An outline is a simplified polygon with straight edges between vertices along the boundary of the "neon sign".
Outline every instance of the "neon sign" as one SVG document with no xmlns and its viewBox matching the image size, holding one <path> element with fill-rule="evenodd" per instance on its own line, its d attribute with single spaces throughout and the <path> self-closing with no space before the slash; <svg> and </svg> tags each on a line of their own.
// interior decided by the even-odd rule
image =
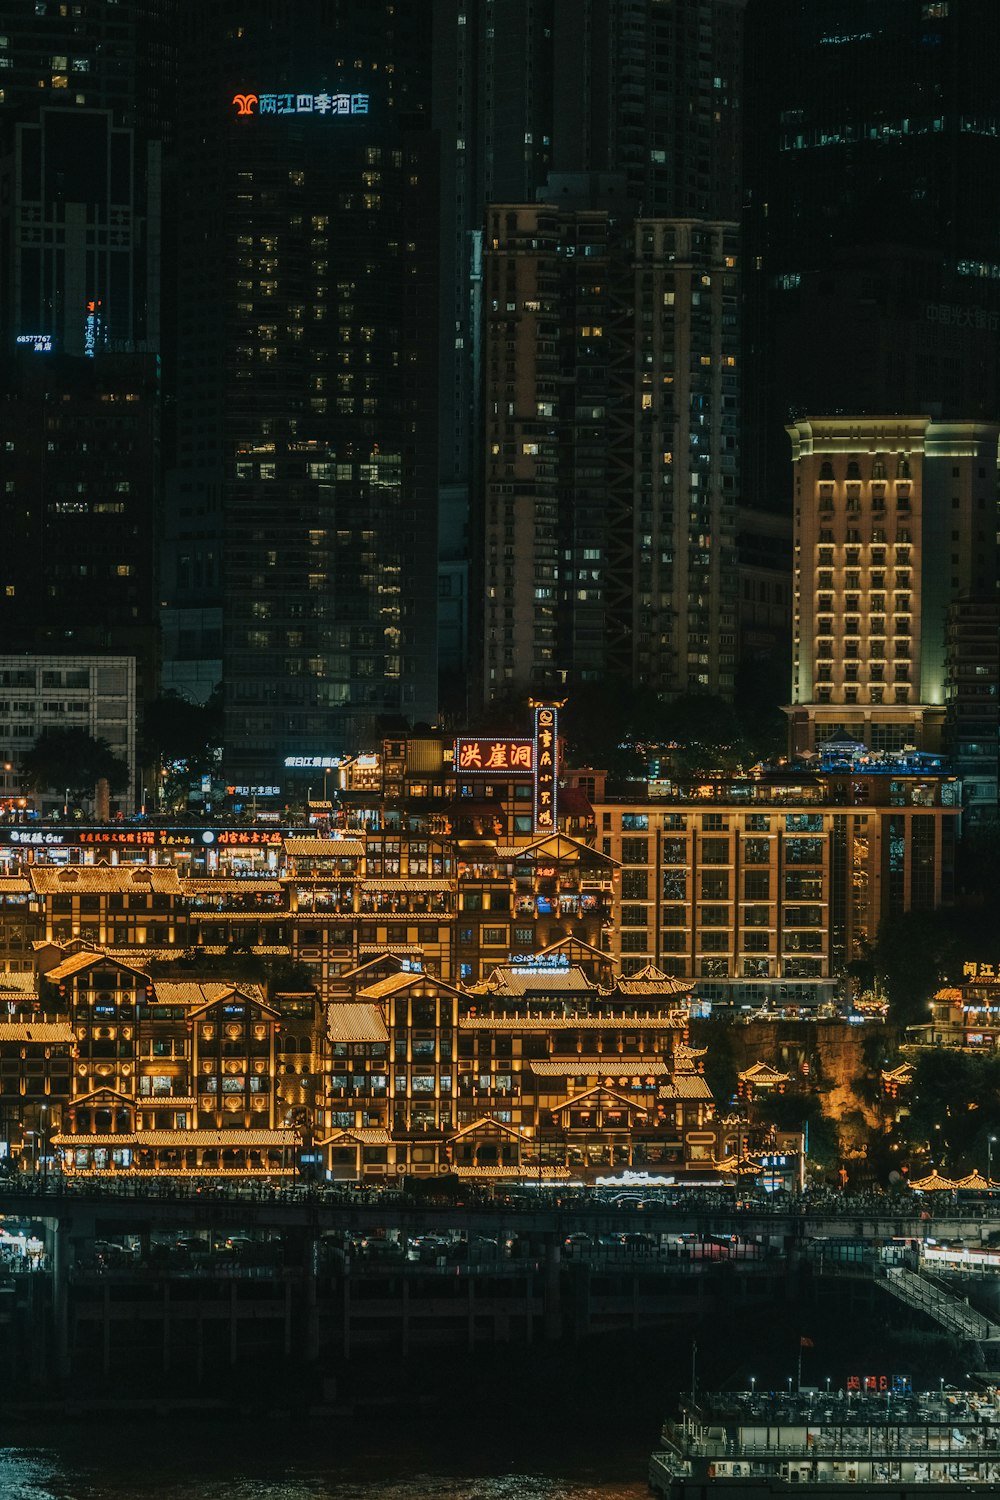
<svg viewBox="0 0 1000 1500">
<path fill-rule="evenodd" d="M 269 114 L 284 115 L 318 114 L 322 116 L 337 117 L 365 116 L 369 113 L 369 95 L 365 93 L 330 93 L 322 92 L 317 94 L 283 93 L 237 93 L 232 100 L 238 118 Z"/>
<path fill-rule="evenodd" d="M 51 334 L 23 334 L 16 337 L 16 344 L 23 346 L 30 346 L 35 353 L 42 353 L 53 352 L 53 342 Z"/>
<path fill-rule="evenodd" d="M 534 826 L 537 833 L 555 832 L 557 824 L 557 775 L 558 721 L 557 706 L 548 704 L 535 706 L 535 739 L 537 750 L 537 767 L 534 810 Z"/>
<path fill-rule="evenodd" d="M 84 356 L 94 359 L 101 326 L 101 319 L 100 310 L 102 303 L 100 299 L 92 299 L 87 301 L 87 311 L 84 326 Z"/>
<path fill-rule="evenodd" d="M 494 739 L 479 738 L 475 739 L 460 739 L 456 740 L 455 765 L 459 771 L 485 771 L 504 773 L 531 773 L 533 769 L 533 744 L 532 740 Z"/>
</svg>

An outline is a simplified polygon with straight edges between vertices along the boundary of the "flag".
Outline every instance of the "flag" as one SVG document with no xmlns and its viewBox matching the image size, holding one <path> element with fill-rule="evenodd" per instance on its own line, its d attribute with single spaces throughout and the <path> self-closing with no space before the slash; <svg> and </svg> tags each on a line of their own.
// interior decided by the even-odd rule
<svg viewBox="0 0 1000 1500">
<path fill-rule="evenodd" d="M 814 1348 L 814 1341 L 810 1338 L 806 1336 L 800 1336 L 800 1348 Z"/>
</svg>

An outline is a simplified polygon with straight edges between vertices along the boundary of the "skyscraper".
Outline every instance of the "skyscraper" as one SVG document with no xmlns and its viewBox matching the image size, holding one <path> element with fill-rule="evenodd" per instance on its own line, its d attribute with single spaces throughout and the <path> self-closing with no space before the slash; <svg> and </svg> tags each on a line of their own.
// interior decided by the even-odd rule
<svg viewBox="0 0 1000 1500">
<path fill-rule="evenodd" d="M 752 380 L 748 380 L 748 488 L 757 504 L 787 507 L 789 492 L 784 424 L 803 415 L 922 413 L 936 417 L 993 421 L 1000 415 L 996 351 L 1000 320 L 1000 207 L 988 187 L 1000 170 L 1000 93 L 994 61 L 1000 41 L 1000 10 L 993 0 L 751 0 L 748 12 L 748 235 L 747 299 Z"/>
<path fill-rule="evenodd" d="M 155 551 L 159 496 L 161 189 L 162 109 L 170 92 L 170 0 L 98 0 L 84 7 L 30 0 L 11 0 L 0 20 L 0 343 L 4 356 L 0 397 L 4 434 L 0 463 L 0 525 L 6 538 L 0 570 L 0 634 L 7 652 L 105 653 L 135 656 L 140 698 L 154 692 L 156 672 Z"/>
<path fill-rule="evenodd" d="M 184 242 L 180 258 L 177 441 L 168 510 L 169 543 L 164 594 L 165 682 L 201 697 L 221 675 L 225 692 L 227 775 L 241 783 L 275 782 L 285 757 L 329 752 L 362 744 L 382 714 L 432 718 L 436 702 L 437 316 L 437 145 L 429 121 L 429 32 L 419 4 L 298 3 L 280 16 L 262 0 L 233 1 L 192 10 L 181 40 L 179 155 Z"/>
<path fill-rule="evenodd" d="M 698 480 L 717 487 L 700 493 L 692 516 L 685 495 L 681 564 L 675 558 L 680 525 L 651 503 L 638 451 L 648 437 L 675 454 L 673 405 L 661 433 L 659 390 L 631 415 L 640 372 L 626 377 L 626 314 L 600 318 L 606 344 L 582 352 L 570 327 L 579 284 L 596 283 L 585 266 L 559 269 L 581 225 L 585 241 L 601 213 L 607 219 L 589 253 L 607 257 L 609 273 L 593 298 L 618 297 L 632 277 L 627 264 L 636 244 L 647 259 L 635 283 L 640 302 L 657 279 L 657 255 L 631 228 L 639 219 L 655 245 L 659 219 L 688 247 L 705 277 L 694 221 L 705 222 L 705 244 L 739 216 L 743 0 L 486 0 L 477 7 L 439 0 L 435 57 L 454 86 L 454 112 L 438 99 L 443 131 L 454 119 L 455 169 L 446 175 L 444 296 L 454 309 L 454 348 L 445 348 L 446 388 L 465 395 L 445 410 L 456 413 L 454 429 L 441 435 L 451 484 L 468 492 L 475 597 L 487 597 L 485 632 L 502 631 L 476 649 L 487 675 L 481 689 L 488 698 L 508 681 L 503 668 L 517 665 L 514 680 L 570 681 L 615 670 L 659 692 L 731 688 L 734 651 L 731 625 L 723 625 L 700 582 L 692 606 L 672 592 L 694 552 L 713 552 L 712 575 L 732 566 L 732 519 L 715 529 L 739 497 L 737 400 L 726 407 L 727 444 L 710 445 L 711 396 L 697 388 L 713 357 L 710 344 L 725 345 L 727 398 L 738 382 L 737 253 L 731 238 L 717 263 L 718 323 L 709 337 L 709 320 L 697 311 L 691 323 L 708 342 L 695 351 L 694 405 L 678 415 L 686 465 L 690 435 L 698 433 Z M 553 551 L 538 586 L 558 598 L 558 629 L 547 597 L 537 600 L 542 616 L 528 633 L 543 655 L 519 655 L 507 628 L 523 643 L 528 619 L 494 621 L 487 572 L 510 537 L 490 532 L 495 491 L 483 492 L 465 413 L 478 402 L 487 415 L 488 449 L 517 435 L 492 429 L 496 401 L 504 421 L 535 423 L 540 416 L 528 390 L 535 375 L 526 367 L 517 382 L 528 406 L 508 413 L 509 395 L 494 391 L 496 354 L 506 355 L 508 298 L 484 291 L 485 348 L 477 342 L 475 317 L 483 285 L 477 238 L 494 204 L 529 222 L 539 200 L 546 204 L 546 228 L 534 248 L 519 229 L 516 249 L 490 229 L 485 244 L 486 277 L 497 275 L 497 255 L 513 258 L 530 281 L 532 248 L 553 262 L 542 273 L 546 313 L 531 333 L 532 308 L 518 305 L 518 360 L 527 359 L 537 332 L 540 369 L 557 353 L 558 380 L 605 388 L 588 406 L 604 408 L 609 429 L 588 436 L 574 427 L 602 427 L 606 418 L 567 417 L 564 402 L 537 399 L 553 410 L 544 442 L 590 457 L 551 473 L 538 464 L 538 549 Z M 607 552 L 608 517 L 600 516 L 595 449 L 614 452 L 612 557 Z M 663 319 L 647 300 L 632 332 L 642 329 L 650 382 Z M 680 339 L 678 358 L 688 359 L 686 305 L 666 320 Z M 526 537 L 528 473 L 518 473 L 522 537 Z M 585 577 L 576 577 L 583 560 L 568 533 L 588 534 Z M 558 490 L 560 516 L 554 537 L 546 514 Z M 559 351 L 547 349 L 552 324 L 561 317 Z M 636 499 L 624 467 L 636 462 Z M 731 295 L 722 309 L 722 276 Z M 619 392 L 609 406 L 607 381 Z"/>
<path fill-rule="evenodd" d="M 486 598 L 485 680 L 488 694 L 546 689 L 613 676 L 660 692 L 732 691 L 735 666 L 735 515 L 738 443 L 738 287 L 736 226 L 700 220 L 636 219 L 600 208 L 570 208 L 557 204 L 490 206 L 485 260 Z"/>
</svg>

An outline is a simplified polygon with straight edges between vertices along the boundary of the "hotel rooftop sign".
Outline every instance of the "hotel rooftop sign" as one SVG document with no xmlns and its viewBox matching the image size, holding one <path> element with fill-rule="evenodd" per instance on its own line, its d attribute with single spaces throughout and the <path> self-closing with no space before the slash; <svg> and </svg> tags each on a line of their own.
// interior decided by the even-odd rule
<svg viewBox="0 0 1000 1500">
<path fill-rule="evenodd" d="M 369 115 L 369 97 L 368 93 L 254 93 L 236 93 L 231 100 L 238 118 L 256 115 L 296 115 L 313 114 L 332 119 Z"/>
</svg>

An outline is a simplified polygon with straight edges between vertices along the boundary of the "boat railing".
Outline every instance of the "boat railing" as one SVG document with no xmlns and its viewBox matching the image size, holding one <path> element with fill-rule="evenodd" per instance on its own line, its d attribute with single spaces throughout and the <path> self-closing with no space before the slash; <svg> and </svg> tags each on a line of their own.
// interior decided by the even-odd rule
<svg viewBox="0 0 1000 1500">
<path fill-rule="evenodd" d="M 765 1458 L 770 1457 L 811 1459 L 816 1458 L 849 1458 L 938 1459 L 950 1461 L 1000 1461 L 1000 1449 L 996 1446 L 964 1444 L 939 1444 L 916 1439 L 889 1443 L 853 1442 L 845 1437 L 831 1435 L 828 1439 L 808 1443 L 768 1444 L 743 1443 L 738 1444 L 723 1440 L 691 1440 L 678 1450 L 686 1456 L 702 1458 Z"/>
</svg>

